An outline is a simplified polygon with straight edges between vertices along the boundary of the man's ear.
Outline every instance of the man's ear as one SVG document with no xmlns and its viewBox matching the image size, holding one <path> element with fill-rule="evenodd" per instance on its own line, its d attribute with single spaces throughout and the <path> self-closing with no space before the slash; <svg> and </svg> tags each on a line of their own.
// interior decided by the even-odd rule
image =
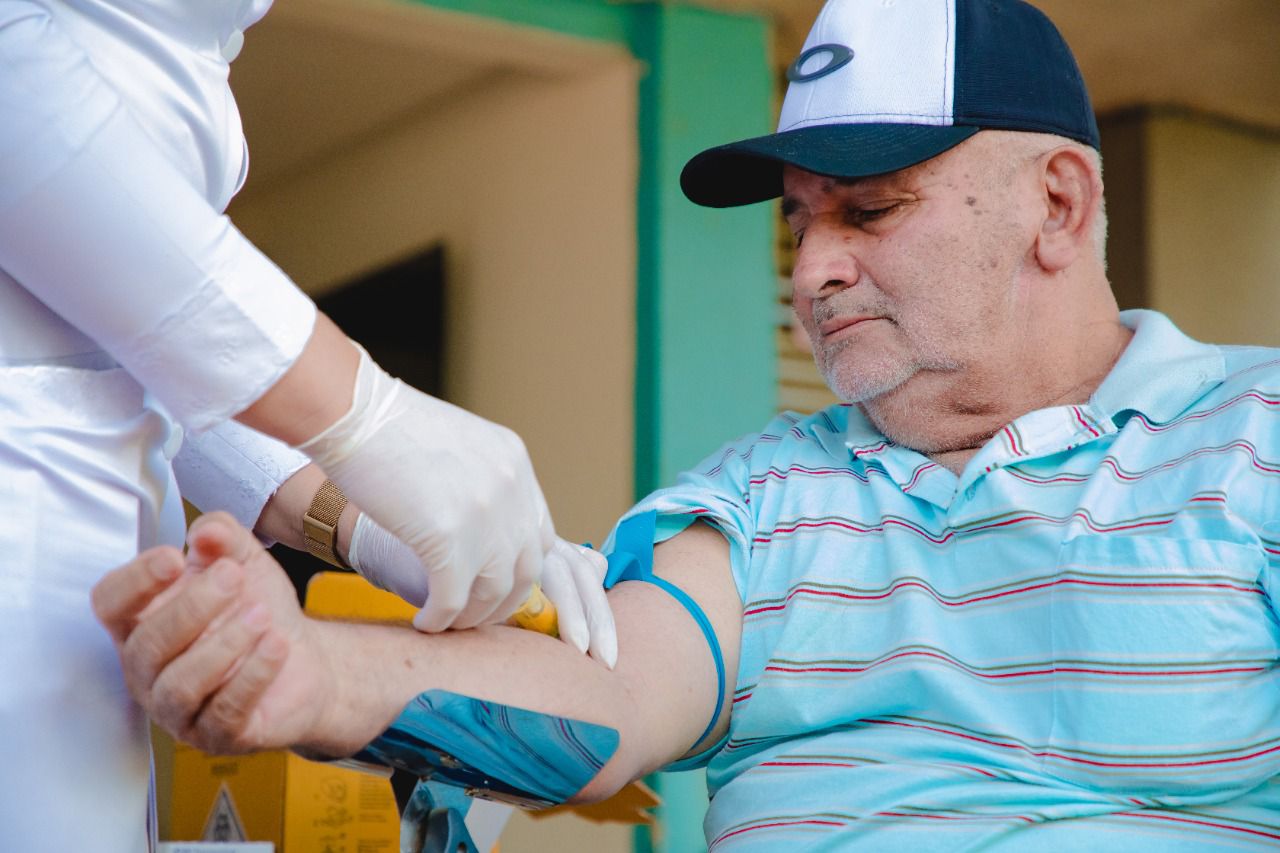
<svg viewBox="0 0 1280 853">
<path fill-rule="evenodd" d="M 1041 266 L 1051 272 L 1058 272 L 1071 266 L 1083 252 L 1092 250 L 1091 241 L 1094 224 L 1100 212 L 1102 200 L 1102 182 L 1096 166 L 1082 150 L 1073 146 L 1063 146 L 1048 153 L 1043 163 L 1042 188 L 1047 212 L 1036 241 L 1036 256 Z"/>
</svg>

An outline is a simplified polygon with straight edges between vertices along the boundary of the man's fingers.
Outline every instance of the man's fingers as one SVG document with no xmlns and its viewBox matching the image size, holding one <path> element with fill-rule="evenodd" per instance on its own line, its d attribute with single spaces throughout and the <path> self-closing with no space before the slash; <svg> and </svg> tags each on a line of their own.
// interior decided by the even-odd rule
<svg viewBox="0 0 1280 853">
<path fill-rule="evenodd" d="M 183 653 L 173 660 L 160 672 L 152 687 L 152 706 L 148 709 L 156 721 L 172 731 L 183 732 L 188 730 L 206 702 L 227 680 L 269 627 L 270 619 L 267 609 L 262 604 L 245 604 L 220 623 L 216 628 L 205 632 Z"/>
<path fill-rule="evenodd" d="M 177 549 L 169 547 L 157 547 L 144 552 L 127 564 L 108 573 L 96 584 L 91 593 L 92 606 L 96 616 L 107 629 L 117 644 L 123 643 L 135 627 L 138 616 L 159 594 L 170 587 L 181 575 L 184 557 Z"/>
<path fill-rule="evenodd" d="M 126 676 L 136 693 L 150 691 L 157 677 L 166 664 L 190 645 L 236 599 L 243 583 L 243 568 L 232 560 L 219 560 L 206 572 L 189 577 L 181 591 L 149 612 L 146 619 L 140 622 L 124 642 L 121 651 Z"/>
<path fill-rule="evenodd" d="M 202 568 L 208 567 L 220 558 L 225 557 L 246 565 L 263 546 L 254 535 L 235 520 L 233 516 L 225 512 L 214 512 L 198 517 L 188 529 L 187 540 L 189 546 L 188 561 Z"/>
<path fill-rule="evenodd" d="M 207 703 L 194 722 L 199 741 L 209 749 L 221 752 L 241 752 L 278 745 L 264 741 L 264 731 L 260 721 L 260 701 L 281 671 L 289 655 L 289 643 L 278 630 L 268 629 L 259 639 L 232 677 Z"/>
</svg>

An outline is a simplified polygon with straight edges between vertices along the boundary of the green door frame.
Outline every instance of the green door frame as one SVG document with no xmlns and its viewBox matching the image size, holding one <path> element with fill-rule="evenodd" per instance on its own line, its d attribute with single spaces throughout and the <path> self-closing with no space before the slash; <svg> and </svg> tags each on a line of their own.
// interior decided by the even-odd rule
<svg viewBox="0 0 1280 853">
<path fill-rule="evenodd" d="M 635 489 L 638 498 L 662 486 L 731 439 L 762 427 L 776 408 L 775 299 L 772 210 L 767 204 L 726 211 L 702 209 L 686 201 L 679 188 L 679 172 L 689 157 L 708 146 L 769 132 L 772 103 L 767 22 L 758 16 L 725 13 L 665 2 L 618 3 L 596 0 L 412 0 L 438 8 L 625 46 L 646 68 L 639 86 L 638 134 L 641 164 L 637 192 L 637 351 L 635 381 Z M 707 802 L 703 773 L 663 774 L 654 782 L 664 801 L 658 813 L 663 828 L 655 839 L 646 832 L 637 833 L 637 850 L 675 853 L 706 848 L 700 826 Z"/>
</svg>

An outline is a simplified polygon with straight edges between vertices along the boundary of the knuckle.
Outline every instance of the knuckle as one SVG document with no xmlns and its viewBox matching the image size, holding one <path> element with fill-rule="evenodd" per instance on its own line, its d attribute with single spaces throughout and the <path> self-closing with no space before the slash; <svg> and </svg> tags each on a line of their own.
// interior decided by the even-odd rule
<svg viewBox="0 0 1280 853">
<path fill-rule="evenodd" d="M 179 683 L 157 683 L 152 693 L 153 712 L 158 719 L 175 721 L 184 723 L 192 717 L 200 699 L 195 691 Z"/>
<path fill-rule="evenodd" d="M 221 693 L 212 698 L 196 724 L 206 740 L 216 746 L 218 751 L 225 753 L 243 751 L 238 724 L 240 717 L 239 710 L 234 700 Z"/>
<path fill-rule="evenodd" d="M 518 586 L 525 587 L 547 577 L 549 573 L 554 575 L 555 571 L 549 564 L 538 565 L 534 560 L 525 560 L 519 562 L 514 568 L 509 589 Z M 556 579 L 565 577 L 562 572 Z"/>
<path fill-rule="evenodd" d="M 151 637 L 151 633 L 143 628 L 133 632 L 125 641 L 121 656 L 124 660 L 126 672 L 130 675 L 137 690 L 149 690 L 154 683 L 159 654 L 157 645 Z"/>
<path fill-rule="evenodd" d="M 481 576 L 471 588 L 471 601 L 477 601 L 487 603 L 491 603 L 499 601 L 507 596 L 515 586 L 512 582 L 511 575 L 504 574 L 499 576 Z"/>
<path fill-rule="evenodd" d="M 466 593 L 451 593 L 447 595 L 439 596 L 433 595 L 428 601 L 427 610 L 433 618 L 432 621 L 442 621 L 447 624 L 453 621 L 462 610 L 466 602 Z"/>
</svg>

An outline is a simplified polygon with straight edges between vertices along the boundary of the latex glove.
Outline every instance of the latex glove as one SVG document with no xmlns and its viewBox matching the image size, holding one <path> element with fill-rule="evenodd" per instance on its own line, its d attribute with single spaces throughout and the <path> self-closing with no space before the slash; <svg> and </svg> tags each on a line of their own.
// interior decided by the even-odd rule
<svg viewBox="0 0 1280 853">
<path fill-rule="evenodd" d="M 556 539 L 550 517 L 523 443 L 512 431 L 420 392 L 389 376 L 362 349 L 351 408 L 341 419 L 320 434 L 299 446 L 363 511 L 411 548 L 428 573 L 427 585 L 431 593 L 418 617 L 417 627 L 432 632 L 503 620 L 520 606 L 542 574 L 544 557 Z"/>
<path fill-rule="evenodd" d="M 612 670 L 617 660 L 617 641 L 615 624 L 603 584 L 608 565 L 605 557 L 594 550 L 571 543 L 557 537 L 553 548 L 546 558 L 541 584 L 543 592 L 556 608 L 560 637 L 580 651 L 586 652 Z"/>
<path fill-rule="evenodd" d="M 346 556 L 351 567 L 377 587 L 393 593 L 416 607 L 421 608 L 428 598 L 428 574 L 415 552 L 371 519 L 362 511 L 357 517 Z"/>
<path fill-rule="evenodd" d="M 550 553 L 546 556 L 541 584 L 544 592 L 556 608 L 561 639 L 612 669 L 617 661 L 616 628 L 603 585 L 607 562 L 601 553 L 568 542 L 557 537 Z M 362 512 L 357 518 L 347 555 L 348 563 L 376 586 L 393 593 L 420 608 L 428 598 L 427 574 L 415 553 Z"/>
</svg>

